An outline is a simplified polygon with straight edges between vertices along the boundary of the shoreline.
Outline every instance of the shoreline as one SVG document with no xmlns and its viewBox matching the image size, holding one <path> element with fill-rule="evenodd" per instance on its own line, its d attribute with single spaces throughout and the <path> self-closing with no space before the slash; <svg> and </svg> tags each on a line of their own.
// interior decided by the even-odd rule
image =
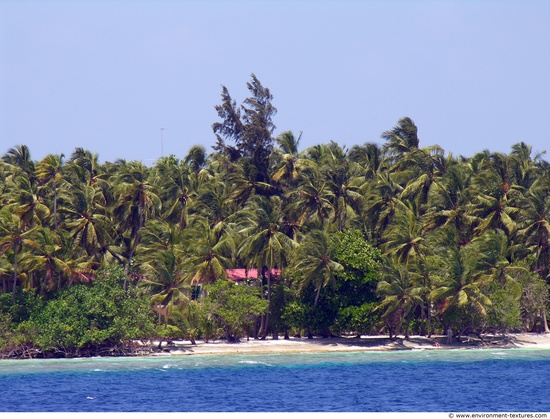
<svg viewBox="0 0 550 419">
<path fill-rule="evenodd" d="M 421 336 L 411 336 L 407 339 L 400 337 L 390 339 L 386 336 L 337 337 L 333 338 L 317 338 L 311 339 L 301 338 L 256 340 L 257 339 L 244 340 L 238 343 L 228 343 L 224 341 L 213 341 L 206 343 L 199 340 L 195 346 L 186 341 L 174 341 L 169 344 L 164 343 L 161 350 L 149 356 L 191 356 L 195 355 L 284 354 L 322 353 L 339 352 L 369 352 L 415 350 L 464 350 L 496 348 L 501 349 L 519 348 L 540 349 L 550 349 L 550 333 L 515 333 L 504 335 L 483 335 L 483 341 L 476 337 L 461 337 L 459 341 L 455 337 L 450 345 L 446 343 L 446 336 L 436 335 L 429 338 Z M 434 344 L 436 338 L 439 343 L 439 347 Z"/>
</svg>

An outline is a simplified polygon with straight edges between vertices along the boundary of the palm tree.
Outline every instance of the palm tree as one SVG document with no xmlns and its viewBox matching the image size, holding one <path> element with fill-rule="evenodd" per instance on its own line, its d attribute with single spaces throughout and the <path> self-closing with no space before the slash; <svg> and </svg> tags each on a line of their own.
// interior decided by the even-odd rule
<svg viewBox="0 0 550 419">
<path fill-rule="evenodd" d="M 410 202 L 400 207 L 390 227 L 386 230 L 385 241 L 383 247 L 386 254 L 395 257 L 398 263 L 407 264 L 426 257 L 428 250 L 424 244 L 424 226 L 421 218 L 416 214 L 414 206 Z"/>
<path fill-rule="evenodd" d="M 313 163 L 299 154 L 298 149 L 302 134 L 301 132 L 297 139 L 291 131 L 287 131 L 280 134 L 275 140 L 279 147 L 274 149 L 271 158 L 273 162 L 272 169 L 271 179 L 276 182 L 286 182 L 285 187 L 296 183 L 300 175 L 307 169 L 312 167 Z"/>
<path fill-rule="evenodd" d="M 17 285 L 19 255 L 25 246 L 37 246 L 32 237 L 35 231 L 36 227 L 31 229 L 23 230 L 22 228 L 20 219 L 7 208 L 2 208 L 0 211 L 0 254 L 5 254 L 11 251 L 13 256 L 13 279 L 12 302 L 15 302 L 16 287 Z"/>
<path fill-rule="evenodd" d="M 211 225 L 221 224 L 225 224 L 230 217 L 237 212 L 238 206 L 231 197 L 232 191 L 231 186 L 226 183 L 221 175 L 217 175 L 200 185 L 193 209 L 194 213 L 210 221 Z"/>
<path fill-rule="evenodd" d="M 129 233 L 128 242 L 128 249 L 126 270 L 129 271 L 135 251 L 141 239 L 141 230 L 145 225 L 146 221 L 161 211 L 161 201 L 152 185 L 148 182 L 149 171 L 141 162 L 129 162 L 121 165 L 117 178 L 118 185 L 117 196 L 117 202 L 114 211 L 115 217 L 119 220 L 121 227 Z"/>
<path fill-rule="evenodd" d="M 456 232 L 450 229 L 447 236 L 443 235 L 442 245 L 438 250 L 440 268 L 434 275 L 434 282 L 435 286 L 430 296 L 436 304 L 440 313 L 444 314 L 458 308 L 465 307 L 472 307 L 475 312 L 485 316 L 487 307 L 492 305 L 490 298 L 483 293 L 488 280 L 483 269 L 479 269 L 484 265 L 478 261 L 484 257 L 475 243 L 470 243 L 464 246 L 459 246 Z"/>
<path fill-rule="evenodd" d="M 432 302 L 430 298 L 430 294 L 432 286 L 430 274 L 428 258 L 431 254 L 430 247 L 426 243 L 425 225 L 422 218 L 418 216 L 412 203 L 402 206 L 397 213 L 393 223 L 386 231 L 383 247 L 385 254 L 394 258 L 396 262 L 408 266 L 413 266 L 420 273 L 419 277 L 422 282 L 418 285 L 422 290 L 423 302 L 421 308 L 421 335 L 425 335 L 427 330 L 431 335 L 431 312 Z"/>
<path fill-rule="evenodd" d="M 349 152 L 349 160 L 360 165 L 363 170 L 363 175 L 365 179 L 369 181 L 375 179 L 378 173 L 387 170 L 386 163 L 382 149 L 377 144 L 371 143 L 367 143 L 362 146 L 354 145 Z"/>
<path fill-rule="evenodd" d="M 359 213 L 363 203 L 363 196 L 361 192 L 361 187 L 364 182 L 364 177 L 360 175 L 361 168 L 357 163 L 351 162 L 348 158 L 346 149 L 333 142 L 326 146 L 326 153 L 324 159 L 321 160 L 320 170 L 322 178 L 326 180 L 333 196 L 332 203 L 334 210 L 334 218 L 338 231 L 343 231 L 347 224 L 348 219 L 348 215 L 356 215 Z"/>
<path fill-rule="evenodd" d="M 406 321 L 405 332 L 405 338 L 409 338 L 409 314 L 414 311 L 415 307 L 423 303 L 422 295 L 424 290 L 418 286 L 418 279 L 414 277 L 419 275 L 394 259 L 390 259 L 384 264 L 382 272 L 381 279 L 377 286 L 377 292 L 383 299 L 376 310 L 383 309 L 382 319 L 384 320 L 389 330 L 390 339 L 395 335 L 399 335 L 403 324 Z"/>
<path fill-rule="evenodd" d="M 24 230 L 33 228 L 39 225 L 43 225 L 50 214 L 50 210 L 40 197 L 38 197 L 27 176 L 19 175 L 14 178 L 14 184 L 7 200 L 7 205 L 13 213 L 18 216 L 21 222 L 21 228 Z"/>
<path fill-rule="evenodd" d="M 210 225 L 208 221 L 200 217 L 192 218 L 190 225 L 185 234 L 186 239 L 186 248 L 190 250 L 186 257 L 185 263 L 186 281 L 191 283 L 198 282 L 210 284 L 219 279 L 226 279 L 227 275 L 226 270 L 232 266 L 233 255 L 235 248 L 234 236 L 224 231 Z"/>
<path fill-rule="evenodd" d="M 138 248 L 139 253 L 142 255 L 149 255 L 154 256 L 155 253 L 175 248 L 181 246 L 185 237 L 185 232 L 180 231 L 179 226 L 162 219 L 154 219 L 149 221 L 142 231 L 142 240 Z"/>
<path fill-rule="evenodd" d="M 453 226 L 460 236 L 459 242 L 462 246 L 472 240 L 473 234 L 473 228 L 476 218 L 470 215 L 470 210 L 473 190 L 469 188 L 472 175 L 472 170 L 468 164 L 460 163 L 462 164 L 454 164 L 450 166 L 441 180 L 439 189 L 430 194 L 428 198 L 426 217 L 426 230 L 431 231 L 446 226 Z"/>
<path fill-rule="evenodd" d="M 197 195 L 198 184 L 197 175 L 191 168 L 172 156 L 161 159 L 153 168 L 152 178 L 156 188 L 162 201 L 162 208 L 164 209 L 163 218 L 171 222 L 177 223 L 180 232 L 186 228 L 188 221 L 189 209 Z"/>
<path fill-rule="evenodd" d="M 3 161 L 21 170 L 28 179 L 31 187 L 34 187 L 36 182 L 35 169 L 33 160 L 32 160 L 29 148 L 25 145 L 20 145 L 10 148 L 2 157 Z"/>
<path fill-rule="evenodd" d="M 61 289 L 62 277 L 70 278 L 72 272 L 70 267 L 63 259 L 60 251 L 62 248 L 61 236 L 56 231 L 52 231 L 46 228 L 41 227 L 36 230 L 34 237 L 34 243 L 37 245 L 33 247 L 32 251 L 21 263 L 21 267 L 28 272 L 34 272 L 39 274 L 42 280 L 40 282 L 40 295 L 42 295 L 46 289 L 49 291 L 54 290 L 57 284 L 57 290 Z"/>
<path fill-rule="evenodd" d="M 519 220 L 520 226 L 518 233 L 528 246 L 534 246 L 536 256 L 534 270 L 538 272 L 542 279 L 548 282 L 550 273 L 550 182 L 542 178 L 536 180 L 528 190 L 522 203 L 522 209 Z"/>
<path fill-rule="evenodd" d="M 487 282 L 495 282 L 507 287 L 508 292 L 512 294 L 515 299 L 519 300 L 522 293 L 522 288 L 516 278 L 522 273 L 526 272 L 526 268 L 510 262 L 513 258 L 514 246 L 509 244 L 509 239 L 503 230 L 491 230 L 472 241 L 471 245 L 475 247 L 477 256 L 476 261 L 476 267 L 480 281 Z"/>
<path fill-rule="evenodd" d="M 476 227 L 474 228 L 474 232 L 479 235 L 490 229 L 502 229 L 510 236 L 516 229 L 516 224 L 515 219 L 520 209 L 513 202 L 508 199 L 509 193 L 506 187 L 506 184 L 502 185 L 496 175 L 490 172 L 485 172 L 484 174 L 474 178 L 471 188 L 480 191 L 474 195 L 470 214 L 477 219 Z"/>
<path fill-rule="evenodd" d="M 544 151 L 537 153 L 532 157 L 532 147 L 522 142 L 512 145 L 512 151 L 510 155 L 510 163 L 511 169 L 514 173 L 515 183 L 525 190 L 529 189 L 535 181 L 540 176 L 542 157 L 545 153 Z"/>
<path fill-rule="evenodd" d="M 230 199 L 239 206 L 244 206 L 249 198 L 257 194 L 266 195 L 271 188 L 271 184 L 259 180 L 258 171 L 257 167 L 248 160 L 242 159 L 236 164 L 231 164 L 227 179 L 227 183 L 230 189 Z"/>
<path fill-rule="evenodd" d="M 248 268 L 257 268 L 259 273 L 267 269 L 267 292 L 268 308 L 262 328 L 262 339 L 266 338 L 269 321 L 269 316 L 271 300 L 271 293 L 272 273 L 275 268 L 283 269 L 288 265 L 296 244 L 289 236 L 284 233 L 286 226 L 286 218 L 284 213 L 281 199 L 275 195 L 269 198 L 257 196 L 238 214 L 239 221 L 239 232 L 243 238 L 237 254 L 246 262 Z"/>
<path fill-rule="evenodd" d="M 140 286 L 145 287 L 152 296 L 151 301 L 154 305 L 160 305 L 166 307 L 173 305 L 178 305 L 188 300 L 188 294 L 190 287 L 185 281 L 185 273 L 183 269 L 183 252 L 178 252 L 175 248 L 171 248 L 155 253 L 150 260 L 141 266 L 141 270 L 145 277 Z"/>
<path fill-rule="evenodd" d="M 334 260 L 332 255 L 333 245 L 331 236 L 326 232 L 322 230 L 313 230 L 304 237 L 300 243 L 296 252 L 295 265 L 293 269 L 301 276 L 300 289 L 304 290 L 312 283 L 315 290 L 314 309 L 317 305 L 320 297 L 321 289 L 329 285 L 335 287 L 336 274 L 343 271 L 343 266 Z"/>
<path fill-rule="evenodd" d="M 190 149 L 183 161 L 184 161 L 185 165 L 191 169 L 194 173 L 198 175 L 201 171 L 201 170 L 205 169 L 207 161 L 207 156 L 205 147 L 201 145 L 193 145 Z"/>
<path fill-rule="evenodd" d="M 76 244 L 86 251 L 89 256 L 93 256 L 97 254 L 101 248 L 110 243 L 114 234 L 113 223 L 105 206 L 104 198 L 100 191 L 96 186 L 86 183 L 79 183 L 64 191 L 63 201 L 59 211 L 65 215 L 64 229 L 65 227 L 74 239 Z"/>
<path fill-rule="evenodd" d="M 438 194 L 441 187 L 440 182 L 449 160 L 443 158 L 443 151 L 438 145 L 424 149 L 415 149 L 407 154 L 402 162 L 397 176 L 403 179 L 407 179 L 406 183 L 401 195 L 402 200 L 416 199 L 419 210 L 423 213 L 423 207 L 427 203 L 429 194 Z"/>
<path fill-rule="evenodd" d="M 40 161 L 36 166 L 36 175 L 39 181 L 40 181 L 39 186 L 43 186 L 49 183 L 51 183 L 53 190 L 53 205 L 54 227 L 57 231 L 58 226 L 57 211 L 57 187 L 62 178 L 61 172 L 63 163 L 64 154 L 57 155 L 49 154 Z"/>
<path fill-rule="evenodd" d="M 377 245 L 383 243 L 384 232 L 393 222 L 397 210 L 404 205 L 400 199 L 400 195 L 403 189 L 398 183 L 394 181 L 393 175 L 387 172 L 380 172 L 371 182 L 367 182 L 363 187 L 365 198 L 365 209 L 363 213 L 365 228 L 369 234 L 372 242 Z"/>
<path fill-rule="evenodd" d="M 397 165 L 406 154 L 414 150 L 418 149 L 419 145 L 418 130 L 411 118 L 407 117 L 399 119 L 398 123 L 392 130 L 383 132 L 381 137 L 386 141 L 382 148 L 383 152 L 387 157 L 389 165 Z"/>
<path fill-rule="evenodd" d="M 323 225 L 327 222 L 333 213 L 334 209 L 332 202 L 334 199 L 334 195 L 326 181 L 322 181 L 317 175 L 312 178 L 306 178 L 300 183 L 299 187 L 289 192 L 288 196 L 293 202 L 292 206 L 301 211 L 302 215 L 300 222 L 303 224 L 307 223 Z"/>
</svg>

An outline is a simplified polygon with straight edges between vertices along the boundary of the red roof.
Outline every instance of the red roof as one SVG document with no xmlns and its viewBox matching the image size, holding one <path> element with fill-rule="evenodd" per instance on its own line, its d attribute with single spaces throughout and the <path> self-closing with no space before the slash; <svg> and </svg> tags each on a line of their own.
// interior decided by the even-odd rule
<svg viewBox="0 0 550 419">
<path fill-rule="evenodd" d="M 227 269 L 226 271 L 227 275 L 227 279 L 237 282 L 243 281 L 247 278 L 253 279 L 257 279 L 259 275 L 257 269 Z M 271 274 L 272 272 L 272 277 L 276 277 L 280 276 L 281 270 L 279 269 L 272 269 Z"/>
</svg>

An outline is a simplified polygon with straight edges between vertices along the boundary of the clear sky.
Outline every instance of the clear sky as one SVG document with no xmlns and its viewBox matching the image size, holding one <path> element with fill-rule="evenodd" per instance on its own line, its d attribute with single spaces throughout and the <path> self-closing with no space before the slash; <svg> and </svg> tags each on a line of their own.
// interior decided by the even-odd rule
<svg viewBox="0 0 550 419">
<path fill-rule="evenodd" d="M 98 153 L 101 162 L 122 158 L 151 164 L 163 154 L 183 157 L 193 144 L 204 144 L 209 152 L 216 139 L 210 125 L 219 120 L 213 106 L 220 104 L 221 85 L 225 85 L 238 104 L 247 97 L 246 84 L 253 72 L 274 95 L 276 134 L 284 131 L 303 132 L 300 149 L 332 140 L 347 147 L 368 142 L 382 143 L 381 133 L 394 127 L 400 117 L 408 116 L 417 123 L 421 147 L 437 144 L 454 155 L 469 156 L 484 149 L 509 153 L 512 145 L 523 140 L 537 151 L 550 150 L 550 0 L 478 0 L 444 1 L 412 0 L 266 1 L 238 0 L 214 1 L 0 0 L 0 155 L 17 144 L 27 144 L 35 161 L 50 153 L 70 155 L 76 146 Z"/>
</svg>

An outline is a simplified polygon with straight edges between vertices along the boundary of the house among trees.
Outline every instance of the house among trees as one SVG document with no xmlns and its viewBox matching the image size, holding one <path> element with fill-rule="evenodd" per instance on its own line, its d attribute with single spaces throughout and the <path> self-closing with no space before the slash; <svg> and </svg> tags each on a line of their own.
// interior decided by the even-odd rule
<svg viewBox="0 0 550 419">
<path fill-rule="evenodd" d="M 261 274 L 259 274 L 257 269 L 226 269 L 227 279 L 239 284 L 247 280 L 252 280 L 264 278 L 267 278 L 268 268 L 264 267 Z M 281 269 L 271 269 L 271 276 L 272 280 L 277 279 L 281 274 Z"/>
<path fill-rule="evenodd" d="M 257 269 L 248 269 L 244 268 L 232 269 L 226 269 L 227 280 L 228 279 L 236 284 L 247 283 L 247 281 L 253 281 L 258 279 L 262 279 L 265 284 L 267 280 L 268 268 L 264 267 L 261 273 L 259 274 Z M 200 280 L 193 286 L 192 290 L 191 299 L 194 300 L 198 299 L 201 293 L 203 282 L 204 281 Z M 276 281 L 281 275 L 281 270 L 275 268 L 271 270 L 271 280 Z"/>
</svg>

